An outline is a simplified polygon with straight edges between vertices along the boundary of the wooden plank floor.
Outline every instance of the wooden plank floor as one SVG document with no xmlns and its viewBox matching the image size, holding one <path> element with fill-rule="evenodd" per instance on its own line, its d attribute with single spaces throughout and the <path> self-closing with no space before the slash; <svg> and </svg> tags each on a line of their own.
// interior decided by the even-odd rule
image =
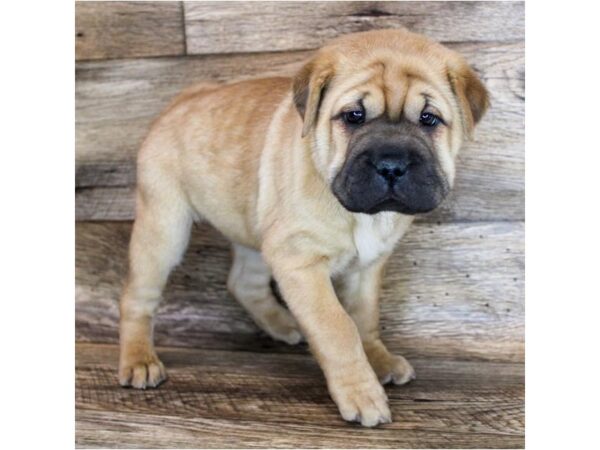
<svg viewBox="0 0 600 450">
<path fill-rule="evenodd" d="M 415 224 L 392 259 L 386 274 L 382 303 L 382 335 L 391 350 L 408 355 L 418 371 L 418 380 L 408 387 L 388 387 L 395 423 L 372 431 L 342 422 L 327 392 L 321 372 L 305 346 L 286 346 L 260 334 L 249 317 L 224 289 L 230 260 L 228 242 L 206 224 L 195 230 L 184 262 L 173 273 L 157 318 L 156 337 L 171 379 L 158 390 L 142 392 L 117 386 L 117 313 L 121 282 L 125 274 L 127 243 L 132 225 L 127 222 L 77 223 L 76 268 L 77 293 L 76 442 L 79 447 L 334 447 L 499 448 L 523 447 L 524 405 L 522 302 L 523 227 L 521 223 L 497 223 Z"/>
<path fill-rule="evenodd" d="M 434 358 L 412 360 L 417 372 L 417 380 L 405 387 L 386 387 L 394 422 L 376 429 L 367 429 L 343 422 L 327 393 L 324 379 L 313 358 L 305 351 L 300 354 L 277 354 L 161 348 L 159 353 L 168 368 L 169 380 L 156 390 L 143 391 L 119 388 L 116 375 L 118 354 L 117 346 L 108 344 L 78 344 L 76 356 L 76 443 L 78 447 L 114 447 L 279 448 L 290 447 L 313 448 L 339 447 L 360 448 L 519 448 L 524 446 L 523 364 L 514 363 L 475 362 Z"/>
</svg>

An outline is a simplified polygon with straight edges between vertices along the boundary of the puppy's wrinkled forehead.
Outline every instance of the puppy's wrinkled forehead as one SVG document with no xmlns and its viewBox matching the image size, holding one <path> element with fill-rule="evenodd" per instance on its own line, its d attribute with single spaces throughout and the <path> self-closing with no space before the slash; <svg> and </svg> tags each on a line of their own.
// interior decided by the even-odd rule
<svg viewBox="0 0 600 450">
<path fill-rule="evenodd" d="M 448 126 L 450 121 L 461 125 L 460 130 L 464 135 L 469 136 L 489 105 L 487 90 L 462 56 L 451 50 L 422 36 L 403 29 L 379 30 L 352 34 L 340 37 L 318 51 L 312 59 L 302 67 L 294 79 L 293 86 L 294 103 L 303 120 L 302 136 L 304 137 L 315 129 L 322 112 L 338 114 L 345 105 L 360 101 L 370 102 L 371 106 L 366 105 L 368 119 L 386 113 L 393 120 L 404 114 L 416 114 L 416 110 L 427 104 L 437 109 Z"/>
<path fill-rule="evenodd" d="M 446 79 L 444 70 L 435 64 L 406 55 L 397 54 L 379 55 L 370 62 L 368 57 L 358 61 L 351 61 L 346 57 L 342 58 L 332 81 L 334 97 L 331 105 L 334 111 L 360 104 L 366 109 L 369 119 L 383 115 L 393 122 L 399 120 L 402 114 L 416 113 L 428 104 L 448 115 L 451 106 L 448 101 L 452 94 Z"/>
<path fill-rule="evenodd" d="M 399 117 L 403 108 L 412 76 L 405 68 L 396 64 L 388 62 L 387 64 L 379 64 L 381 73 L 375 76 L 380 79 L 379 88 L 383 93 L 385 104 L 385 108 L 388 118 L 396 121 Z"/>
</svg>

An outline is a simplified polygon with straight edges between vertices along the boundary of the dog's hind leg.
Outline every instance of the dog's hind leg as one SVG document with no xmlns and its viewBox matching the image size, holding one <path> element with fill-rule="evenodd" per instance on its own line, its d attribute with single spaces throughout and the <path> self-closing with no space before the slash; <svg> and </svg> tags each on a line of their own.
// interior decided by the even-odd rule
<svg viewBox="0 0 600 450">
<path fill-rule="evenodd" d="M 415 378 L 415 372 L 412 366 L 403 356 L 390 353 L 380 338 L 379 325 L 379 300 L 383 270 L 387 257 L 384 257 L 367 267 L 355 272 L 347 273 L 339 282 L 338 293 L 347 311 L 354 321 L 360 334 L 364 349 L 370 363 L 382 384 L 392 382 L 399 385 L 407 383 Z"/>
<path fill-rule="evenodd" d="M 192 214 L 186 198 L 167 175 L 155 174 L 144 172 L 139 177 L 152 176 L 152 183 L 141 183 L 138 189 L 136 218 L 133 229 L 130 246 L 129 274 L 122 297 L 120 307 L 120 347 L 119 380 L 121 385 L 144 389 L 148 387 L 155 387 L 167 377 L 164 367 L 155 352 L 153 342 L 153 318 L 162 296 L 162 292 L 169 274 L 175 265 L 179 263 L 188 243 L 191 230 Z"/>
<path fill-rule="evenodd" d="M 270 288 L 271 272 L 258 251 L 233 243 L 233 264 L 230 271 L 228 281 L 228 288 L 231 293 L 248 312 L 257 325 L 274 339 L 286 342 L 291 345 L 299 343 L 303 338 L 295 319 L 287 309 L 278 303 Z"/>
</svg>

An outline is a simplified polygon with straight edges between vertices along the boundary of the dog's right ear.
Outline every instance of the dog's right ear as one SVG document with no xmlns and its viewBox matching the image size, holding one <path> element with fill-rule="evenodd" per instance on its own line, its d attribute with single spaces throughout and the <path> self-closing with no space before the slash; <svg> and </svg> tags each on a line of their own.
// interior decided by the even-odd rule
<svg viewBox="0 0 600 450">
<path fill-rule="evenodd" d="M 333 75 L 333 66 L 327 58 L 317 56 L 316 58 L 305 64 L 293 80 L 293 96 L 295 105 L 303 120 L 302 137 L 305 137 L 316 124 L 320 105 L 324 97 L 327 86 Z"/>
</svg>

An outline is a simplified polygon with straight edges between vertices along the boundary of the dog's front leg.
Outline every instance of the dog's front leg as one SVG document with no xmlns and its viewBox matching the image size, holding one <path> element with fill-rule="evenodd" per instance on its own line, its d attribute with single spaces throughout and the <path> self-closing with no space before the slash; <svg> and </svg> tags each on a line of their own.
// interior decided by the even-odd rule
<svg viewBox="0 0 600 450">
<path fill-rule="evenodd" d="M 312 265 L 292 266 L 281 263 L 273 264 L 274 274 L 285 299 L 301 328 L 326 377 L 330 394 L 336 403 L 343 418 L 348 421 L 360 421 L 362 425 L 371 427 L 392 421 L 386 395 L 366 357 L 356 325 L 341 305 L 334 291 L 330 278 L 329 269 L 325 263 L 321 262 Z"/>
<path fill-rule="evenodd" d="M 403 356 L 390 353 L 381 340 L 379 330 L 379 303 L 380 289 L 384 266 L 388 257 L 383 257 L 369 266 L 346 274 L 342 280 L 339 290 L 339 294 L 348 312 L 356 324 L 360 334 L 366 354 L 381 383 L 385 384 L 391 382 L 400 385 L 408 382 L 415 378 L 415 370 Z"/>
</svg>

